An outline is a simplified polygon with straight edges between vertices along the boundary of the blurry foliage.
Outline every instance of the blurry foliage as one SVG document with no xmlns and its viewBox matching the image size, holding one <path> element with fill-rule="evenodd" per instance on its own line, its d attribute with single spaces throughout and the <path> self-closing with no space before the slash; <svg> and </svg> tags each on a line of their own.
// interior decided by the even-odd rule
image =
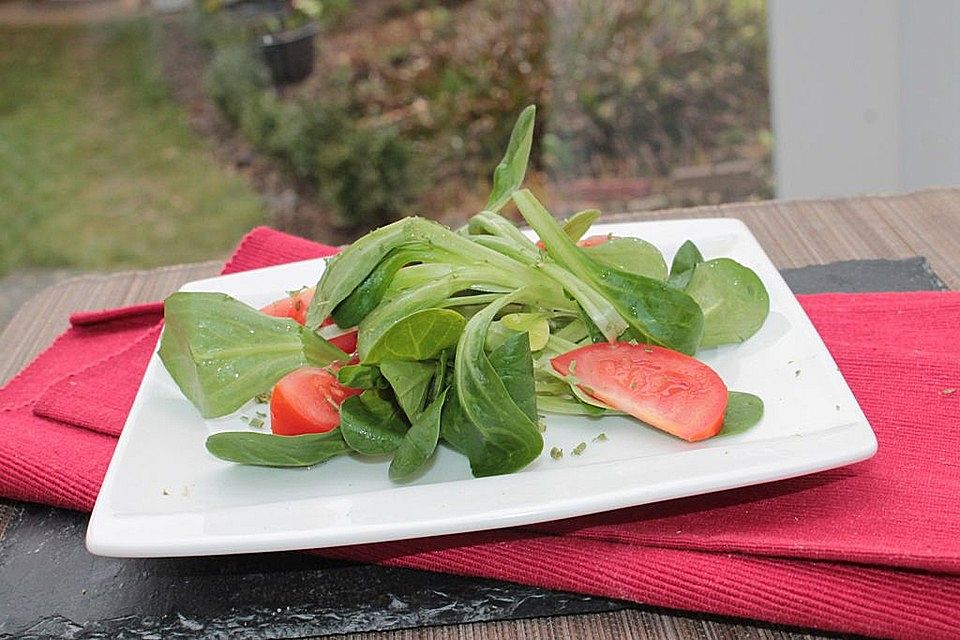
<svg viewBox="0 0 960 640">
<path fill-rule="evenodd" d="M 285 163 L 298 178 L 314 186 L 335 209 L 340 219 L 347 224 L 371 226 L 385 221 L 403 212 L 413 200 L 420 185 L 412 145 L 401 138 L 394 127 L 381 124 L 370 125 L 351 117 L 343 106 L 333 101 L 282 100 L 269 85 L 269 74 L 252 46 L 228 45 L 216 50 L 208 70 L 208 89 L 212 98 L 229 121 L 237 126 L 255 147 Z"/>
<path fill-rule="evenodd" d="M 322 26 L 337 25 L 346 17 L 353 5 L 351 0 L 197 0 L 193 6 L 194 12 L 194 25 L 201 40 L 208 42 L 218 39 L 223 35 L 223 31 L 270 33 L 297 28 L 308 22 L 316 22 Z M 233 20 L 233 28 L 224 23 L 228 20 Z"/>
<path fill-rule="evenodd" d="M 611 162 L 625 164 L 627 171 L 663 174 L 675 165 L 729 159 L 741 145 L 755 141 L 757 135 L 767 126 L 767 78 L 764 4 L 760 2 L 739 1 L 653 2 L 567 0 L 555 3 L 550 59 L 555 70 L 551 104 L 551 131 L 556 137 L 556 151 L 543 159 L 559 173 L 598 174 L 610 169 Z"/>
<path fill-rule="evenodd" d="M 370 0 L 356 3 L 320 36 L 316 72 L 281 100 L 271 94 L 244 101 L 245 117 L 229 95 L 217 95 L 215 76 L 238 60 L 220 60 L 225 69 L 211 71 L 211 87 L 220 106 L 262 148 L 288 162 L 300 176 L 307 176 L 348 216 L 368 219 L 376 201 L 393 213 L 401 210 L 417 193 L 402 180 L 415 174 L 431 185 L 417 205 L 429 215 L 479 205 L 492 167 L 501 153 L 516 115 L 526 104 L 538 103 L 538 134 L 533 159 L 535 169 L 557 182 L 583 177 L 644 176 L 667 181 L 673 168 L 748 157 L 763 170 L 769 165 L 769 125 L 766 66 L 765 3 L 761 0 L 528 0 Z M 329 118 L 344 135 L 330 137 L 317 119 Z M 414 156 L 420 159 L 416 171 L 400 169 L 401 159 Z M 237 85 L 249 86 L 253 72 L 236 74 Z M 310 149 L 313 140 L 323 141 L 324 149 Z M 336 177 L 341 170 L 353 174 L 349 179 Z M 363 153 L 379 154 L 364 163 Z"/>
<path fill-rule="evenodd" d="M 217 48 L 249 43 L 249 33 L 242 21 L 231 18 L 226 11 L 221 11 L 219 6 L 207 6 L 202 3 L 198 2 L 193 4 L 188 16 L 189 25 L 194 36 L 205 48 L 212 50 Z"/>
<path fill-rule="evenodd" d="M 368 25 L 359 27 L 342 46 L 335 32 L 321 44 L 320 67 L 299 91 L 305 96 L 341 96 L 356 117 L 395 123 L 408 138 L 417 141 L 431 161 L 436 182 L 454 175 L 475 175 L 485 180 L 500 154 L 518 112 L 529 103 L 545 104 L 544 91 L 550 82 L 545 72 L 548 19 L 542 3 L 513 3 L 501 1 L 445 2 L 423 0 L 387 3 L 383 34 Z M 407 5 L 415 7 L 405 14 L 401 10 Z M 357 37 L 362 29 L 366 37 Z"/>
<path fill-rule="evenodd" d="M 484 182 L 502 150 L 516 114 L 531 101 L 540 105 L 535 165 L 554 179 L 608 175 L 668 176 L 672 167 L 751 156 L 767 161 L 761 138 L 769 133 L 764 2 L 760 0 L 605 0 L 532 0 L 522 3 L 503 0 L 452 2 L 406 0 L 391 2 L 373 24 L 357 24 L 352 32 L 330 32 L 318 57 L 320 68 L 299 92 L 308 96 L 342 95 L 355 116 L 393 122 L 430 157 L 435 183 L 455 178 L 472 184 Z"/>
<path fill-rule="evenodd" d="M 257 99 L 257 96 L 269 86 L 270 80 L 269 72 L 257 57 L 256 52 L 252 47 L 242 44 L 229 44 L 219 49 L 213 58 L 207 73 L 207 85 L 209 93 L 223 114 L 232 124 L 239 126 L 245 111 L 250 108 L 249 103 Z"/>
</svg>

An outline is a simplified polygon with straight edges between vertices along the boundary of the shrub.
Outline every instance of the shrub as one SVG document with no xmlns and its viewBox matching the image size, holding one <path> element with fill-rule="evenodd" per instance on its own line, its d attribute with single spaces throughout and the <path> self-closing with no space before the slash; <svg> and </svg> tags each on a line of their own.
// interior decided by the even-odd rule
<svg viewBox="0 0 960 640">
<path fill-rule="evenodd" d="M 298 178 L 316 184 L 323 181 L 318 168 L 320 163 L 318 158 L 323 155 L 325 149 L 335 147 L 340 139 L 348 136 L 353 124 L 343 109 L 319 102 L 299 101 L 284 103 L 279 107 L 285 112 L 266 151 L 286 161 Z"/>
<path fill-rule="evenodd" d="M 350 116 L 344 106 L 319 101 L 283 100 L 270 88 L 268 73 L 252 48 L 232 45 L 217 49 L 208 72 L 208 88 L 211 96 L 226 118 L 237 127 L 255 148 L 283 162 L 300 179 L 315 186 L 346 223 L 357 225 L 374 225 L 401 213 L 413 200 L 420 187 L 412 144 L 402 138 L 396 129 L 388 127 L 367 127 Z"/>
<path fill-rule="evenodd" d="M 260 136 L 259 148 L 285 162 L 299 178 L 316 186 L 345 222 L 358 225 L 374 225 L 400 213 L 412 202 L 419 188 L 413 146 L 391 127 L 367 127 L 353 118 L 339 105 L 305 101 L 287 102 L 275 99 L 260 99 L 259 123 L 244 125 Z"/>
<path fill-rule="evenodd" d="M 549 113 L 557 139 L 552 153 L 543 157 L 546 165 L 560 174 L 580 173 L 599 174 L 621 165 L 655 174 L 666 175 L 672 166 L 697 162 L 705 158 L 716 161 L 729 159 L 741 145 L 752 142 L 767 123 L 765 9 L 761 0 L 711 0 L 690 4 L 662 0 L 640 3 L 618 0 L 598 4 L 589 0 L 572 0 L 553 8 L 554 24 L 550 54 L 551 67 L 561 72 L 555 75 Z"/>
<path fill-rule="evenodd" d="M 272 90 L 263 90 L 248 97 L 243 106 L 238 125 L 241 132 L 248 141 L 256 148 L 280 159 L 285 159 L 285 153 L 282 145 L 278 144 L 279 133 L 285 128 L 290 121 L 295 120 L 298 114 L 297 109 L 290 109 Z"/>
<path fill-rule="evenodd" d="M 316 150 L 317 171 L 316 178 L 318 185 L 331 201 L 335 202 L 342 216 L 348 221 L 363 225 L 371 225 L 401 213 L 410 205 L 422 185 L 414 160 L 414 147 L 402 138 L 395 129 L 387 127 L 376 129 L 353 128 L 319 146 Z"/>
<path fill-rule="evenodd" d="M 232 45 L 242 44 L 248 41 L 248 34 L 242 24 L 235 20 L 231 20 L 216 6 L 210 6 L 206 3 L 195 2 L 188 16 L 189 25 L 194 36 L 201 45 L 209 50 L 214 50 Z"/>
<path fill-rule="evenodd" d="M 216 50 L 207 73 L 207 87 L 211 97 L 229 121 L 235 125 L 240 125 L 245 112 L 255 102 L 260 98 L 269 84 L 269 73 L 253 48 L 242 45 L 229 45 Z"/>
<path fill-rule="evenodd" d="M 418 11 L 406 19 L 406 35 L 385 20 L 355 30 L 357 37 L 346 55 L 319 56 L 320 71 L 306 84 L 315 96 L 340 95 L 351 111 L 371 118 L 387 113 L 406 136 L 417 141 L 437 185 L 464 185 L 443 195 L 454 207 L 477 204 L 475 198 L 457 202 L 455 196 L 489 180 L 489 167 L 499 159 L 517 112 L 532 101 L 538 104 L 538 136 L 531 163 L 557 182 L 589 176 L 618 175 L 669 176 L 673 167 L 756 155 L 768 126 L 764 0 L 708 0 L 677 2 L 670 0 L 532 0 L 520 3 L 504 0 L 395 0 L 381 4 L 394 7 L 394 14 Z"/>
</svg>

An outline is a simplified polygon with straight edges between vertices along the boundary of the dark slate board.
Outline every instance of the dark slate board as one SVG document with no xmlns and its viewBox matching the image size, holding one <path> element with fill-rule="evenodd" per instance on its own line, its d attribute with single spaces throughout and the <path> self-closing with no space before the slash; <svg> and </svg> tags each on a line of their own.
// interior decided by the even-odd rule
<svg viewBox="0 0 960 640">
<path fill-rule="evenodd" d="M 11 524 L 0 548 L 0 633 L 24 637 L 109 638 L 283 638 L 621 609 L 624 603 L 494 581 L 327 560 L 297 552 L 231 556 L 160 559 L 111 559 L 87 554 L 83 544 L 87 515 L 27 504 L 19 521 Z"/>
<path fill-rule="evenodd" d="M 863 292 L 937 290 L 949 289 L 934 272 L 924 257 L 916 257 L 901 260 L 857 260 L 783 270 L 782 275 L 795 294 L 826 292 Z"/>
<path fill-rule="evenodd" d="M 24 505 L 18 519 L 10 524 L 0 544 L 0 637 L 127 638 L 282 638 L 617 610 L 634 604 L 495 581 L 326 560 L 300 553 L 283 553 L 197 558 L 153 559 L 115 559 L 92 556 L 83 548 L 87 515 L 42 506 Z M 795 292 L 940 290 L 946 288 L 922 257 L 897 261 L 855 261 L 783 271 L 784 278 Z"/>
</svg>

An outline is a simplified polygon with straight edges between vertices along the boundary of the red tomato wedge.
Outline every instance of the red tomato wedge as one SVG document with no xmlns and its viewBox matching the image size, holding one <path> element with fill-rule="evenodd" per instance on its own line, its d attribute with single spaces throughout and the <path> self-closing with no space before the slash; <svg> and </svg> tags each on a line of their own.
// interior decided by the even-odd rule
<svg viewBox="0 0 960 640">
<path fill-rule="evenodd" d="M 608 235 L 594 235 L 582 239 L 577 242 L 577 246 L 582 248 L 593 247 L 604 243 L 614 236 Z M 536 246 L 540 249 L 545 251 L 546 248 L 542 240 L 541 240 L 536 243 Z"/>
<path fill-rule="evenodd" d="M 553 367 L 563 375 L 573 375 L 583 391 L 614 408 L 625 412 L 653 426 L 690 442 L 702 440 L 717 434 L 722 427 L 728 396 L 726 385 L 709 366 L 691 357 L 659 346 L 624 343 L 599 343 L 585 346 L 560 355 L 551 360 Z"/>
<path fill-rule="evenodd" d="M 289 318 L 294 320 L 301 325 L 305 324 L 307 313 L 315 292 L 315 288 L 304 288 L 297 292 L 275 301 L 260 309 L 261 312 L 274 317 Z M 330 339 L 328 341 L 350 355 L 356 351 L 357 341 L 357 332 L 355 329 Z M 332 318 L 328 318 L 321 326 L 327 326 L 333 324 Z"/>
<path fill-rule="evenodd" d="M 307 312 L 315 292 L 314 288 L 306 288 L 275 301 L 260 309 L 261 312 L 274 317 L 290 318 L 302 325 L 305 324 Z"/>
<path fill-rule="evenodd" d="M 328 341 L 343 351 L 348 354 L 352 354 L 356 352 L 358 331 L 357 329 L 353 329 L 343 334 L 332 338 L 331 337 Z M 332 318 L 328 318 L 321 326 L 328 326 L 333 324 Z"/>
<path fill-rule="evenodd" d="M 342 402 L 348 397 L 359 394 L 363 390 L 350 388 L 340 384 L 335 375 L 325 369 L 308 367 L 296 370 L 283 377 L 274 387 L 270 398 L 271 431 L 277 435 L 298 435 L 310 433 L 325 433 L 339 426 L 340 420 L 339 409 Z"/>
</svg>

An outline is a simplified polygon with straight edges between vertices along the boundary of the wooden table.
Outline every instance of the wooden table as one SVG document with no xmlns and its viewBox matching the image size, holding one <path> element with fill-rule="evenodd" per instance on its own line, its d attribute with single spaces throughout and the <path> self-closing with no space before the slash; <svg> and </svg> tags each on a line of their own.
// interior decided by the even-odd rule
<svg viewBox="0 0 960 640">
<path fill-rule="evenodd" d="M 937 274 L 952 289 L 960 288 L 960 188 L 937 188 L 904 195 L 794 202 L 774 201 L 732 204 L 605 217 L 606 221 L 710 217 L 733 217 L 745 221 L 778 267 L 789 268 L 852 259 L 926 257 Z M 185 282 L 217 274 L 220 260 L 144 271 L 83 276 L 49 288 L 24 305 L 0 336 L 0 380 L 7 381 L 67 326 L 67 316 L 71 311 L 96 309 L 161 299 Z M 423 637 L 447 640 L 455 638 L 692 638 L 707 637 L 798 638 L 819 637 L 796 632 L 639 608 L 607 613 L 473 624 L 355 635 L 350 638 L 378 639 Z M 15 507 L 0 503 L 0 536 Z"/>
</svg>

